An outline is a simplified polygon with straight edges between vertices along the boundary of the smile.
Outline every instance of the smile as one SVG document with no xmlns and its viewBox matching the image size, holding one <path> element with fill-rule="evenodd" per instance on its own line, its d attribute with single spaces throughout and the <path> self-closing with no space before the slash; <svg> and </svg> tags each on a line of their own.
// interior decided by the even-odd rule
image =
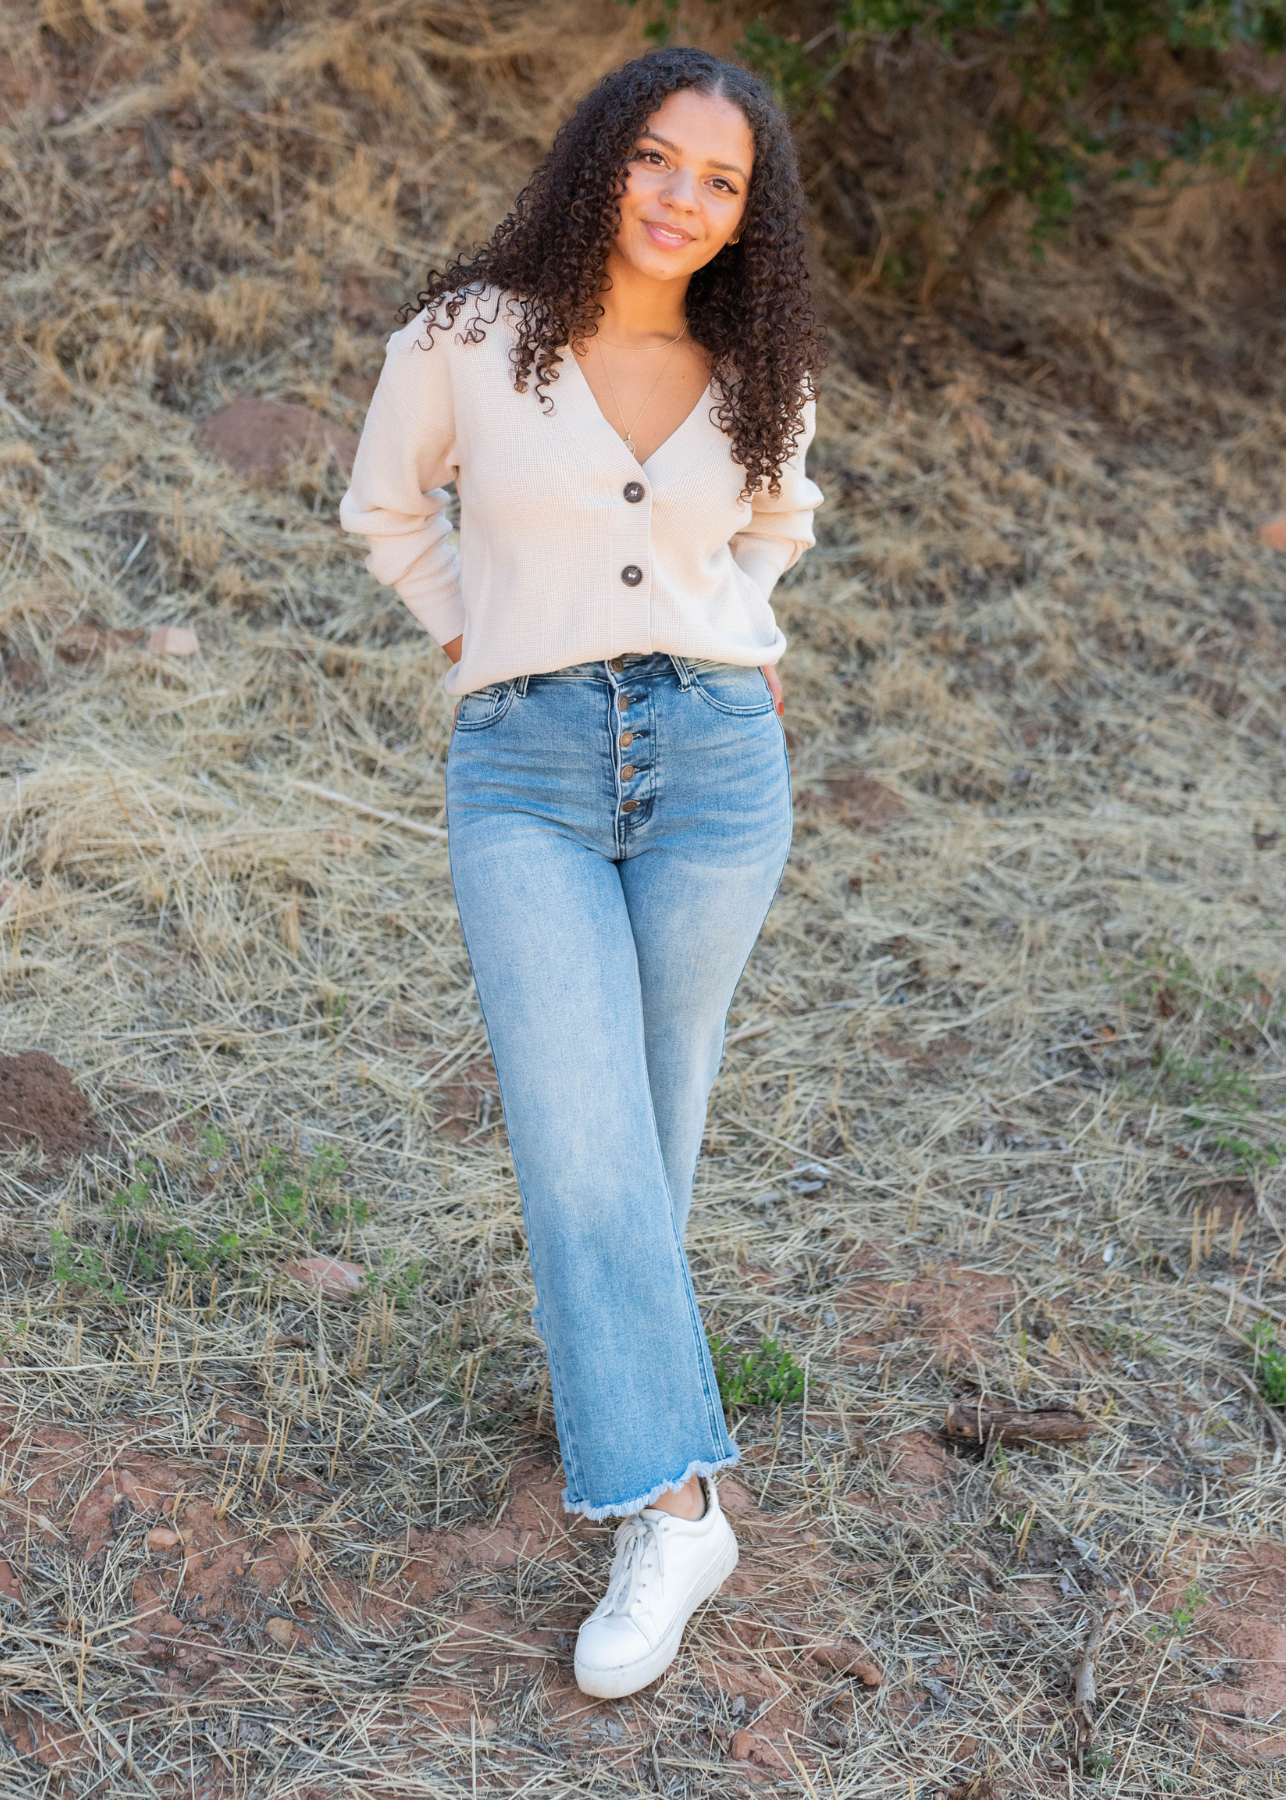
<svg viewBox="0 0 1286 1800">
<path fill-rule="evenodd" d="M 682 248 L 691 241 L 689 234 L 662 225 L 656 222 L 643 220 L 644 227 L 652 241 L 660 247 L 669 248 Z"/>
</svg>

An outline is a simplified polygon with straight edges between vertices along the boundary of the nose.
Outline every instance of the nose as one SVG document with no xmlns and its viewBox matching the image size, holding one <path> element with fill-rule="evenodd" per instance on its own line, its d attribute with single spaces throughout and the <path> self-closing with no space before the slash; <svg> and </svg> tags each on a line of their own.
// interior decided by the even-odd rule
<svg viewBox="0 0 1286 1800">
<path fill-rule="evenodd" d="M 663 189 L 662 198 L 671 205 L 686 211 L 695 211 L 697 206 L 696 179 L 692 171 L 677 167 L 670 172 L 670 177 Z"/>
</svg>

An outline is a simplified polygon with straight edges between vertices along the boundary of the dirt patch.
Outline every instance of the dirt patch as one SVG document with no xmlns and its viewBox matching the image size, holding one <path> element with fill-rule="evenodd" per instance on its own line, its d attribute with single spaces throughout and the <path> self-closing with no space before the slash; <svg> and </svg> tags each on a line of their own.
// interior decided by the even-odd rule
<svg viewBox="0 0 1286 1800">
<path fill-rule="evenodd" d="M 219 460 L 249 484 L 272 486 L 284 479 L 290 463 L 301 460 L 323 465 L 332 461 L 345 475 L 351 468 L 357 445 L 356 437 L 305 406 L 277 400 L 242 396 L 206 419 L 195 434 L 198 448 Z"/>
<path fill-rule="evenodd" d="M 75 1084 L 72 1074 L 47 1053 L 32 1051 L 13 1057 L 0 1057 L 0 1148 L 14 1149 L 35 1143 L 52 1162 L 60 1163 L 83 1152 L 98 1140 L 99 1134 L 93 1109 Z"/>
</svg>

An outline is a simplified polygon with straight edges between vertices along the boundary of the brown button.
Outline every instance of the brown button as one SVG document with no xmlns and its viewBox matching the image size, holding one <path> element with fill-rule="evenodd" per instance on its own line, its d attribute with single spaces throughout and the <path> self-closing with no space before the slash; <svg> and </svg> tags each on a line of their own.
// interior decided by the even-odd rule
<svg viewBox="0 0 1286 1800">
<path fill-rule="evenodd" d="M 635 481 L 630 481 L 623 489 L 624 498 L 628 503 L 635 504 L 639 503 L 644 497 L 645 490 L 641 484 Z"/>
<path fill-rule="evenodd" d="M 624 584 L 630 587 L 637 587 L 644 579 L 642 570 L 638 565 L 628 564 L 620 571 L 620 578 Z"/>
<path fill-rule="evenodd" d="M 623 803 L 621 810 L 627 814 L 631 814 L 638 809 L 639 802 L 635 800 L 628 800 Z"/>
<path fill-rule="evenodd" d="M 623 658 L 617 657 L 611 659 L 609 665 L 612 670 L 618 672 L 623 671 L 625 665 Z"/>
<path fill-rule="evenodd" d="M 619 695 L 617 702 L 618 709 L 622 712 L 628 712 L 631 703 L 629 695 Z"/>
<path fill-rule="evenodd" d="M 619 742 L 622 748 L 627 748 L 632 744 L 634 734 L 630 731 L 626 731 L 620 734 Z"/>
<path fill-rule="evenodd" d="M 633 765 L 629 764 L 624 764 L 621 770 L 621 779 L 627 781 L 632 779 L 635 773 L 635 769 Z"/>
</svg>

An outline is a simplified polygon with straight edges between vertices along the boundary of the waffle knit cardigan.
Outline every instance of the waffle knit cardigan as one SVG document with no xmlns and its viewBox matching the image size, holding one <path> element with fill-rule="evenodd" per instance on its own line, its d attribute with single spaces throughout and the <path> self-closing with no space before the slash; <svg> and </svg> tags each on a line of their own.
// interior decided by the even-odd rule
<svg viewBox="0 0 1286 1800">
<path fill-rule="evenodd" d="M 424 313 L 391 337 L 339 516 L 344 528 L 369 540 L 368 570 L 392 587 L 439 644 L 463 636 L 462 655 L 444 684 L 456 696 L 506 680 L 624 654 L 658 652 L 747 666 L 774 663 L 787 647 L 769 602 L 777 578 L 813 543 L 812 514 L 823 497 L 805 473 L 805 452 L 815 428 L 813 403 L 776 498 L 763 491 L 742 501 L 743 473 L 715 421 L 710 388 L 669 438 L 640 466 L 600 410 L 573 354 L 563 352 L 548 411 L 533 391 L 515 392 L 510 357 L 516 334 L 495 291 L 472 297 L 452 327 L 426 332 Z M 460 549 L 452 540 L 445 483 L 455 480 L 460 498 Z M 461 341 L 471 318 L 480 315 L 484 337 L 478 344 Z"/>
</svg>

